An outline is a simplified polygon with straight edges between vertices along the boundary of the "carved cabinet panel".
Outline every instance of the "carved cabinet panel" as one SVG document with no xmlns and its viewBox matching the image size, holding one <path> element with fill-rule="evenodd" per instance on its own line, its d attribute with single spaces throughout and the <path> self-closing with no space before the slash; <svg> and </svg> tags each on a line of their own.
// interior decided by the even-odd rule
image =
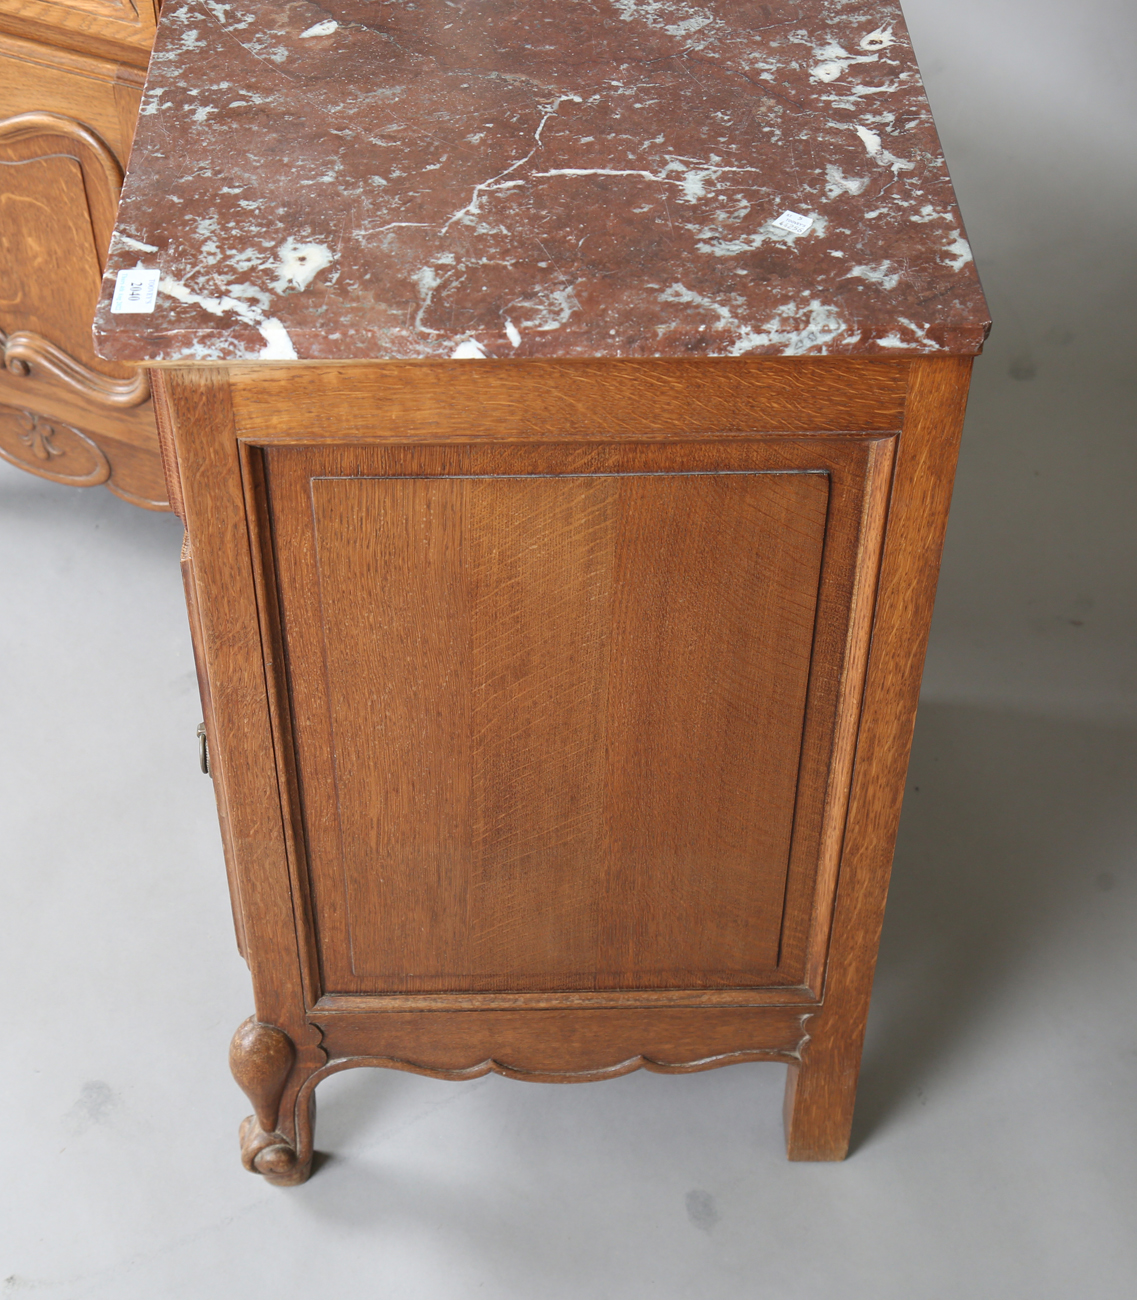
<svg viewBox="0 0 1137 1300">
<path fill-rule="evenodd" d="M 24 469 L 70 485 L 105 483 L 124 499 L 152 508 L 168 509 L 147 378 L 139 368 L 101 360 L 93 350 L 90 327 L 110 240 L 141 88 L 140 69 L 4 34 L 0 31 L 0 356 L 0 455 Z M 80 14 L 98 28 L 112 6 L 68 7 L 4 1 L 0 29 L 17 25 L 29 14 Z M 74 45 L 87 29 L 81 24 L 68 28 L 63 42 Z M 132 46 L 135 57 L 146 58 L 142 47 Z"/>
</svg>

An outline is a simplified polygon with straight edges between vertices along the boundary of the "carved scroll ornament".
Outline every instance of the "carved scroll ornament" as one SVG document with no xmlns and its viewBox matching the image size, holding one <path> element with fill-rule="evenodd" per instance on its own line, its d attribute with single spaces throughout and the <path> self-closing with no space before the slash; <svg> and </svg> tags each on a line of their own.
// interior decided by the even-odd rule
<svg viewBox="0 0 1137 1300">
<path fill-rule="evenodd" d="M 47 339 L 31 331 L 18 331 L 6 336 L 0 330 L 0 355 L 8 372 L 20 378 L 35 377 L 39 371 L 45 371 L 55 380 L 74 390 L 85 399 L 113 409 L 127 409 L 141 405 L 150 397 L 150 388 L 146 373 L 140 369 L 128 379 L 117 379 L 98 373 L 81 363 Z"/>
</svg>

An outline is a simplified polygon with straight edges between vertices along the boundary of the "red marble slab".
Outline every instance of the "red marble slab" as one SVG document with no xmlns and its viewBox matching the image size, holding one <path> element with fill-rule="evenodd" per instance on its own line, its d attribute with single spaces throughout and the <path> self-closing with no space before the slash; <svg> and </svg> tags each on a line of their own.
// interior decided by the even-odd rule
<svg viewBox="0 0 1137 1300">
<path fill-rule="evenodd" d="M 94 331 L 101 355 L 121 360 L 334 359 L 373 358 L 972 354 L 980 349 L 990 322 L 902 15 L 894 2 L 707 0 L 418 0 L 414 3 L 166 0 Z M 161 271 L 157 305 L 149 315 L 110 312 L 115 273 L 138 264 Z M 787 209 L 812 220 L 800 235 L 774 224 Z"/>
</svg>

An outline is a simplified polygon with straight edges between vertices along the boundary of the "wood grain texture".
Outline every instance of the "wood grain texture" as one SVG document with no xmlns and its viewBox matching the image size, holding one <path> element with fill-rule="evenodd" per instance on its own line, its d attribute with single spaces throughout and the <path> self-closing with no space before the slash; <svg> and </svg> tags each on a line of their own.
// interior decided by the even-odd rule
<svg viewBox="0 0 1137 1300">
<path fill-rule="evenodd" d="M 317 1031 L 306 1022 L 304 987 L 299 967 L 298 936 L 303 920 L 294 909 L 292 872 L 283 820 L 281 791 L 276 768 L 268 694 L 240 466 L 224 371 L 164 375 L 163 397 L 181 473 L 191 564 L 187 566 L 194 620 L 209 686 L 205 695 L 212 775 L 229 856 L 235 910 L 241 918 L 245 954 L 252 977 L 257 1021 L 282 1029 L 296 1046 L 295 1064 L 283 1091 L 278 1128 L 285 1142 L 295 1147 L 295 1096 L 304 1079 L 325 1062 Z M 194 546 L 195 539 L 208 539 L 208 545 Z"/>
<path fill-rule="evenodd" d="M 5 368 L 11 373 L 25 378 L 35 373 L 42 374 L 59 384 L 77 391 L 78 395 L 89 402 L 114 409 L 127 409 L 142 405 L 149 396 L 149 384 L 145 372 L 140 370 L 125 378 L 114 378 L 93 370 L 79 362 L 49 340 L 31 331 L 22 331 L 7 335 L 0 335 L 0 350 Z"/>
<path fill-rule="evenodd" d="M 827 800 L 838 689 L 847 671 L 849 606 L 863 533 L 862 500 L 885 440 L 844 439 L 659 446 L 270 450 L 268 480 L 307 837 L 326 989 L 353 992 L 420 990 L 759 987 L 800 983 L 810 942 L 816 942 L 812 885 Z M 792 829 L 791 915 L 782 923 Z M 397 968 L 374 963 L 382 952 L 400 953 Z M 813 697 L 802 731 L 806 684 Z"/>
<path fill-rule="evenodd" d="M 86 55 L 93 55 L 110 60 L 123 60 L 144 71 L 153 42 L 159 7 L 158 0 L 5 0 L 0 12 L 0 30 L 18 37 L 23 37 Z"/>
<path fill-rule="evenodd" d="M 111 476 L 106 485 L 109 490 L 130 504 L 149 510 L 168 511 L 169 507 L 160 459 L 156 452 L 155 440 L 152 431 L 147 445 L 143 446 L 101 433 L 97 435 L 97 441 L 111 464 Z M 152 406 L 149 402 L 142 410 L 152 418 Z"/>
<path fill-rule="evenodd" d="M 164 389 L 179 461 L 192 559 L 196 621 L 208 673 L 214 726 L 210 739 L 212 775 L 228 812 L 235 853 L 247 925 L 258 932 L 250 957 L 255 990 L 264 989 L 264 1000 L 257 999 L 257 1019 L 290 1030 L 287 1007 L 276 1002 L 277 982 L 289 986 L 271 960 L 286 952 L 291 960 L 283 971 L 294 967 L 294 927 L 280 822 L 280 802 L 272 750 L 262 653 L 238 460 L 224 371 L 165 376 Z M 210 546 L 194 546 L 194 539 L 209 537 Z M 192 437 L 192 456 L 184 442 Z"/>
<path fill-rule="evenodd" d="M 0 368 L 0 400 L 12 405 L 24 405 L 49 418 L 71 423 L 88 430 L 100 443 L 109 438 L 149 454 L 154 461 L 157 474 L 161 476 L 152 402 L 127 407 L 95 400 L 79 386 L 60 383 L 50 372 L 30 366 L 26 373 Z"/>
<path fill-rule="evenodd" d="M 382 1058 L 385 1064 L 439 1077 L 463 1078 L 491 1072 L 549 1082 L 575 1082 L 617 1076 L 639 1068 L 678 1073 L 716 1067 L 727 1062 L 722 1058 L 795 1060 L 808 1034 L 810 1013 L 793 1008 L 736 1008 L 690 1009 L 633 1009 L 407 1013 L 317 1015 L 330 1065 L 363 1057 Z"/>
<path fill-rule="evenodd" d="M 140 90 L 134 71 L 106 61 L 0 36 L 0 359 L 0 403 L 25 410 L 46 426 L 70 427 L 94 444 L 110 471 L 88 482 L 102 482 L 127 501 L 154 509 L 167 509 L 147 378 L 139 369 L 101 360 L 92 349 L 90 323 L 108 248 Z M 34 473 L 57 479 L 56 466 L 23 456 L 8 444 L 9 459 Z"/>
<path fill-rule="evenodd" d="M 798 359 L 793 362 L 722 358 L 693 361 L 600 361 L 455 363 L 293 366 L 233 365 L 234 411 L 240 436 L 258 441 L 295 441 L 305 444 L 450 438 L 457 441 L 557 439 L 633 436 L 637 439 L 735 431 L 793 433 L 846 431 L 885 432 L 901 426 L 909 362 Z"/>
<path fill-rule="evenodd" d="M 679 987 L 760 985 L 778 965 L 808 684 L 829 502 L 828 474 L 809 472 L 733 472 L 621 479 L 622 509 L 611 581 L 614 631 L 609 670 L 610 711 L 604 780 L 610 810 L 602 832 L 612 857 L 598 889 L 602 948 L 616 971 L 641 972 L 635 983 Z"/>
<path fill-rule="evenodd" d="M 259 614 L 262 643 L 267 649 L 265 665 L 269 719 L 281 797 L 284 844 L 291 871 L 292 908 L 297 929 L 300 984 L 306 1008 L 318 1000 L 321 989 L 309 876 L 304 866 L 308 858 L 299 787 L 300 776 L 290 745 L 293 723 L 289 686 L 283 671 L 281 616 L 278 595 L 264 561 L 273 544 L 268 521 L 268 506 L 263 459 L 244 444 L 239 451 L 246 506 L 253 580 Z"/>
<path fill-rule="evenodd" d="M 275 1026 L 264 1024 L 250 1017 L 236 1031 L 231 1042 L 229 1056 L 230 1068 L 234 1078 L 253 1105 L 256 1119 L 262 1130 L 267 1133 L 275 1130 L 283 1090 L 295 1059 L 295 1047 L 288 1035 Z"/>
<path fill-rule="evenodd" d="M 255 1113 L 243 1120 L 239 1134 L 244 1167 L 278 1185 L 297 1185 L 308 1178 L 311 1161 L 310 1146 L 299 1158 L 295 1134 L 291 1141 L 279 1131 L 278 1122 L 281 1116 L 281 1100 L 295 1063 L 296 1053 L 292 1040 L 277 1026 L 265 1024 L 250 1017 L 236 1030 L 230 1046 L 230 1067 L 234 1078 L 254 1106 Z"/>
<path fill-rule="evenodd" d="M 172 417 L 160 378 L 153 385 L 152 396 L 157 436 L 167 500 L 170 508 L 184 524 L 185 512 L 179 465 L 173 431 Z M 199 681 L 203 680 L 203 664 L 198 662 Z"/>
<path fill-rule="evenodd" d="M 739 473 L 318 480 L 311 483 L 353 973 L 373 989 L 631 987 L 753 983 L 775 968 L 828 492 L 825 475 Z"/>
<path fill-rule="evenodd" d="M 789 1069 L 786 1098 L 787 1152 L 795 1160 L 842 1160 L 848 1149 L 862 1045 L 898 823 L 971 366 L 968 357 L 915 362 L 905 423 L 899 444 L 851 786 L 822 1007 L 810 1024 L 811 1038 L 801 1066 Z"/>
<path fill-rule="evenodd" d="M 895 430 L 780 433 L 760 417 L 764 399 L 734 401 L 731 432 L 716 437 L 695 402 L 682 428 L 682 367 L 659 380 L 660 400 L 618 408 L 613 432 L 586 437 L 587 419 L 557 440 L 547 401 L 562 379 L 536 374 L 531 405 L 506 367 L 483 367 L 469 425 L 426 412 L 427 433 L 366 412 L 380 367 L 341 367 L 344 405 L 358 379 L 358 432 L 339 441 L 306 435 L 307 408 L 262 410 L 262 381 L 204 368 L 160 372 L 157 383 L 193 549 L 190 579 L 210 702 L 210 742 L 260 1021 L 278 1026 L 298 1044 L 273 1134 L 250 1120 L 243 1145 L 252 1162 L 277 1145 L 282 1177 L 294 1180 L 310 1155 L 312 1090 L 326 1074 L 365 1063 L 460 1079 L 491 1071 L 550 1082 L 600 1079 L 638 1068 L 682 1071 L 762 1058 L 788 1062 L 787 1149 L 795 1160 L 843 1156 L 967 378 L 967 362 L 878 363 L 883 388 L 901 375 L 907 402 Z M 616 371 L 584 368 L 567 380 L 585 411 L 591 381 L 601 424 Z M 755 379 L 764 393 L 799 391 L 801 372 Z"/>
<path fill-rule="evenodd" d="M 53 111 L 84 125 L 104 142 L 124 169 L 133 137 L 144 77 L 139 69 L 105 58 L 75 52 L 52 43 L 23 39 L 0 31 L 0 120 L 31 111 Z"/>
<path fill-rule="evenodd" d="M 312 1165 L 316 1086 L 327 1076 L 350 1068 L 375 1067 L 402 1070 L 451 1081 L 467 1081 L 492 1072 L 530 1082 L 566 1083 L 608 1080 L 640 1069 L 669 1074 L 691 1073 L 747 1061 L 797 1061 L 808 1038 L 809 1013 L 770 1010 L 679 1012 L 554 1012 L 511 1014 L 318 1015 L 328 1062 L 310 1071 L 293 1095 L 289 1145 L 282 1150 L 270 1150 L 280 1135 L 263 1135 L 252 1116 L 242 1126 L 242 1156 L 245 1164 L 275 1183 L 289 1185 L 306 1180 Z M 256 1162 L 266 1158 L 281 1167 L 262 1170 Z"/>
<path fill-rule="evenodd" d="M 722 1007 L 762 1007 L 791 1006 L 809 1008 L 818 1004 L 819 996 L 807 986 L 782 984 L 751 988 L 705 989 L 571 990 L 567 991 L 467 993 L 353 994 L 325 994 L 312 1005 L 312 1012 L 359 1015 L 400 1011 L 470 1011 Z"/>
<path fill-rule="evenodd" d="M 199 693 L 202 709 L 207 751 L 213 747 L 212 737 L 217 735 L 197 590 L 192 551 L 187 533 L 184 537 L 180 564 Z M 214 788 L 238 951 L 247 960 L 247 947 L 240 881 L 237 869 L 224 787 L 216 780 L 215 765 L 212 754 L 209 761 L 210 776 L 214 778 Z"/>
<path fill-rule="evenodd" d="M 93 352 L 89 323 L 111 235 L 122 173 L 116 157 L 95 134 L 75 120 L 58 113 L 28 112 L 0 122 L 0 229 L 3 233 L 3 295 L 0 303 L 5 335 L 28 333 L 50 340 L 64 339 L 63 349 L 84 369 L 133 380 L 136 368 L 101 361 Z M 26 370 L 36 361 L 33 357 L 12 358 Z M 44 293 L 48 285 L 57 292 Z"/>
</svg>

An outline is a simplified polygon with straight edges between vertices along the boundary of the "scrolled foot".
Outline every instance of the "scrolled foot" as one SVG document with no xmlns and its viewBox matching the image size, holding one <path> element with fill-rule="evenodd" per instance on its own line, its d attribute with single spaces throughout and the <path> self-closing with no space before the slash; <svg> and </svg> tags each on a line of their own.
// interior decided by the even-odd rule
<svg viewBox="0 0 1137 1300">
<path fill-rule="evenodd" d="M 240 1129 L 241 1154 L 243 1166 L 251 1172 L 259 1174 L 275 1185 L 291 1186 L 303 1183 L 308 1178 L 311 1168 L 310 1159 L 302 1164 L 298 1162 L 297 1153 L 281 1134 L 274 1132 L 267 1133 L 262 1130 L 255 1115 L 250 1115 L 242 1123 Z"/>
</svg>

